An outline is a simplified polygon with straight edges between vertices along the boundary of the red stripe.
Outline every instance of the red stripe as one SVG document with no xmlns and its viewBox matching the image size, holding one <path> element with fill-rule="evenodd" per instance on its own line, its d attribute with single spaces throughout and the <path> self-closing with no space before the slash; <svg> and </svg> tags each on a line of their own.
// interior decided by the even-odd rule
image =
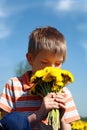
<svg viewBox="0 0 87 130">
<path fill-rule="evenodd" d="M 75 106 L 71 106 L 73 107 L 66 108 L 66 112 L 69 112 L 77 109 L 76 108 Z"/>
<path fill-rule="evenodd" d="M 6 88 L 11 91 L 15 91 L 18 90 L 19 91 L 23 91 L 22 88 L 23 87 L 18 86 L 20 87 L 16 86 L 13 86 L 13 87 L 8 84 L 6 84 Z"/>
<path fill-rule="evenodd" d="M 38 100 L 42 100 L 42 97 L 38 96 L 26 96 L 14 97 L 16 98 L 12 97 L 11 97 L 6 94 L 2 93 L 2 97 L 9 101 L 10 101 L 14 103 L 15 103 L 15 99 L 17 101 L 25 101 L 32 100 L 37 101 Z"/>
<path fill-rule="evenodd" d="M 24 96 L 20 97 L 16 97 L 16 99 L 19 101 L 24 101 L 27 100 L 25 101 L 30 100 L 36 100 L 34 101 L 38 100 L 42 100 L 42 97 L 38 96 Z"/>
<path fill-rule="evenodd" d="M 4 100 L 12 101 L 10 102 L 15 102 L 15 101 L 14 97 L 11 97 L 6 94 L 2 93 L 2 97 L 6 99 Z"/>
<path fill-rule="evenodd" d="M 80 116 L 73 116 L 73 117 L 65 119 L 64 119 L 66 123 L 68 123 L 72 122 L 76 120 L 79 120 L 80 118 Z"/>
<path fill-rule="evenodd" d="M 23 111 L 28 112 L 30 111 L 31 112 L 36 111 L 41 107 L 18 107 L 17 106 L 16 111 L 18 111 L 25 112 Z"/>
<path fill-rule="evenodd" d="M 73 100 L 71 96 L 70 98 L 68 98 L 66 99 L 66 103 L 67 103 Z"/>
<path fill-rule="evenodd" d="M 1 103 L 0 102 L 0 106 L 4 111 L 9 112 L 15 111 L 14 110 L 14 109 L 5 105 Z"/>
</svg>

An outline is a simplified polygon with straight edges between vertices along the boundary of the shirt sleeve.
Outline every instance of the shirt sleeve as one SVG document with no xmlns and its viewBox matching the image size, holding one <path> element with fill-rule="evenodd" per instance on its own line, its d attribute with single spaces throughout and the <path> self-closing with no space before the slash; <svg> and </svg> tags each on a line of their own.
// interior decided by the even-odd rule
<svg viewBox="0 0 87 130">
<path fill-rule="evenodd" d="M 68 88 L 64 87 L 64 89 L 63 89 L 66 94 L 66 110 L 64 115 L 64 119 L 66 123 L 70 123 L 76 120 L 79 120 L 80 118 L 79 114 L 77 110 L 76 106 L 71 93 Z"/>
<path fill-rule="evenodd" d="M 3 111 L 9 112 L 14 111 L 15 108 L 14 103 L 15 102 L 14 93 L 12 85 L 12 80 L 9 80 L 5 85 L 5 86 L 2 93 L 0 97 L 0 109 L 5 110 Z"/>
</svg>

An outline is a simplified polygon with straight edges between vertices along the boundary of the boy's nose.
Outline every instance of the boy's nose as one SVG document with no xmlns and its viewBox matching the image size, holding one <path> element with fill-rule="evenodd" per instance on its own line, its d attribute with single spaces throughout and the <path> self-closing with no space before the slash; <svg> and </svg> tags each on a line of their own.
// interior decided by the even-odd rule
<svg viewBox="0 0 87 130">
<path fill-rule="evenodd" d="M 55 64 L 52 64 L 51 67 L 56 67 Z"/>
<path fill-rule="evenodd" d="M 61 65 L 57 65 L 57 67 L 55 64 L 51 64 L 51 67 L 54 67 L 61 68 Z"/>
</svg>

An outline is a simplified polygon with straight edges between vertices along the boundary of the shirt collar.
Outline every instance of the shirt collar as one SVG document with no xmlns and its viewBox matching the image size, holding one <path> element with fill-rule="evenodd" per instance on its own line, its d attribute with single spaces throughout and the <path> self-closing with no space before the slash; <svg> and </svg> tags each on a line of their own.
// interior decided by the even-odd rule
<svg viewBox="0 0 87 130">
<path fill-rule="evenodd" d="M 30 79 L 32 72 L 33 71 L 28 71 L 22 75 L 22 79 L 23 87 L 24 91 L 29 90 L 32 86 L 33 84 L 30 83 Z"/>
</svg>

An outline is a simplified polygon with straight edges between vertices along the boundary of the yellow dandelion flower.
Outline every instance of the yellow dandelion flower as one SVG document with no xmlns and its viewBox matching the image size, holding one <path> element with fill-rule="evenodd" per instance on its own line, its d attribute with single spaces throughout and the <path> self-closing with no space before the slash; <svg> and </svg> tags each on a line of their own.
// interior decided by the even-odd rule
<svg viewBox="0 0 87 130">
<path fill-rule="evenodd" d="M 46 82 L 50 82 L 54 80 L 52 76 L 49 74 L 45 75 L 44 75 L 42 79 L 42 80 Z"/>
<path fill-rule="evenodd" d="M 37 71 L 31 78 L 30 80 L 33 84 L 33 82 L 37 82 L 37 79 L 39 79 L 44 76 L 44 74 L 42 70 L 39 71 Z"/>
<path fill-rule="evenodd" d="M 42 70 L 40 70 L 35 73 L 36 77 L 40 78 L 44 76 L 44 71 Z"/>
<path fill-rule="evenodd" d="M 38 71 L 32 76 L 30 80 L 32 84 L 33 83 L 34 83 L 33 87 L 30 90 L 30 94 L 35 95 L 35 94 L 39 95 L 43 97 L 47 95 L 50 92 L 58 92 L 62 91 L 62 88 L 69 83 L 74 81 L 74 77 L 73 77 L 72 73 L 67 70 L 64 70 L 52 67 L 47 67 L 43 69 Z M 52 125 L 55 130 L 58 130 L 60 127 L 60 121 L 59 114 L 60 114 L 58 109 L 55 109 L 54 111 L 54 109 L 48 113 L 48 124 Z M 77 124 L 73 125 L 73 127 L 79 127 L 75 125 Z"/>
<path fill-rule="evenodd" d="M 59 88 L 57 87 L 59 86 L 55 85 L 50 89 L 55 92 L 57 92 L 55 91 Z"/>
<path fill-rule="evenodd" d="M 70 71 L 64 70 L 63 71 L 63 76 L 67 77 L 67 81 L 70 82 L 74 82 L 74 77 Z"/>
</svg>

